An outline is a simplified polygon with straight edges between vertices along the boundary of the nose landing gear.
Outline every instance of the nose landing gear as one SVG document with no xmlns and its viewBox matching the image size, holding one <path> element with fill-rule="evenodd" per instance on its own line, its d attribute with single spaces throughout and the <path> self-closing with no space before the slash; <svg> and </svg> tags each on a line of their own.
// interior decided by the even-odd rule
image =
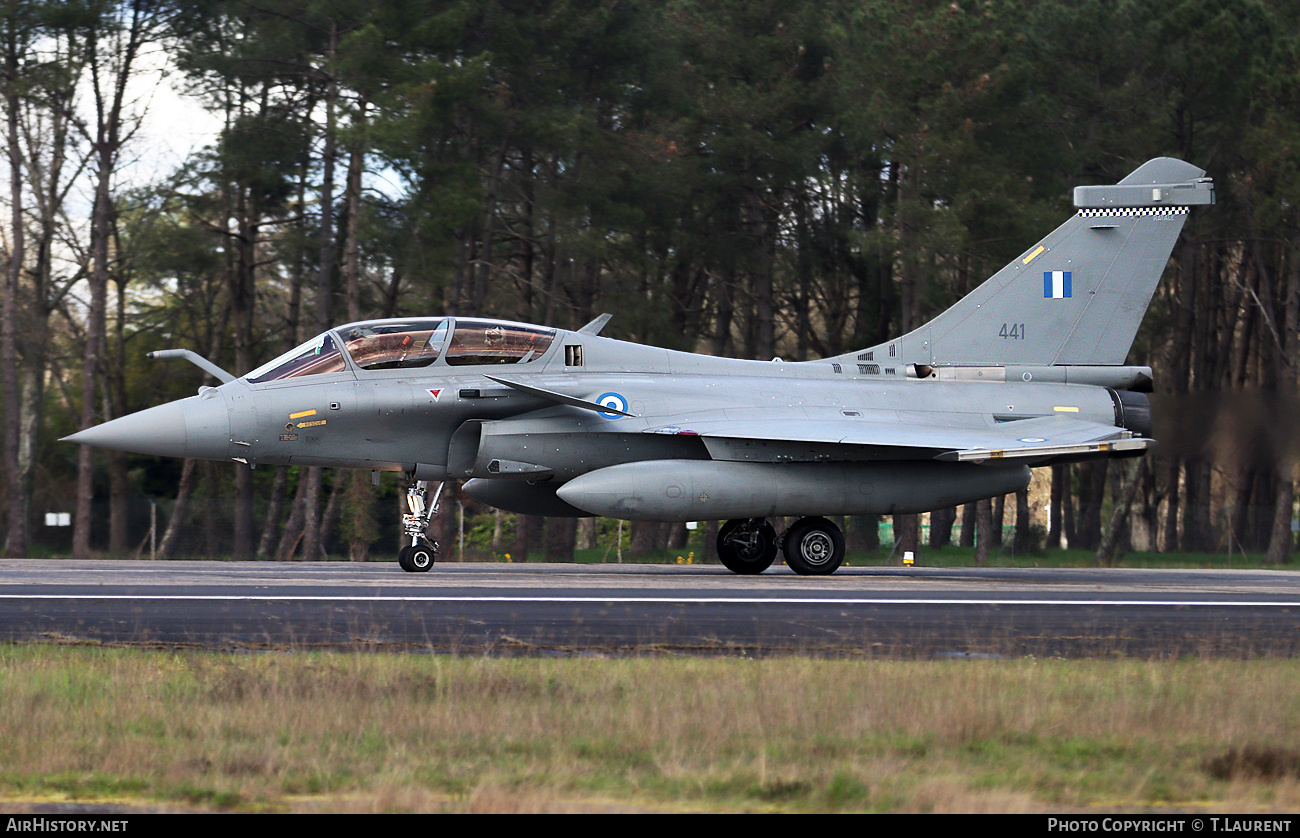
<svg viewBox="0 0 1300 838">
<path fill-rule="evenodd" d="M 398 561 L 401 568 L 408 572 L 427 572 L 436 560 L 438 544 L 428 538 L 426 533 L 432 517 L 438 511 L 440 498 L 444 484 L 439 483 L 432 502 L 428 502 L 428 481 L 418 481 L 407 489 L 406 498 L 407 510 L 402 517 L 404 538 L 410 538 L 410 544 L 402 547 L 398 555 Z"/>
</svg>

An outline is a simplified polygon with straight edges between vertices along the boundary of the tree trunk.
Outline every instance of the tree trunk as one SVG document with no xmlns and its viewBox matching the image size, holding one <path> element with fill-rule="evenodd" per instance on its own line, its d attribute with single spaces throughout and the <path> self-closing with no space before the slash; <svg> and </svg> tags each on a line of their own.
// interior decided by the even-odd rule
<svg viewBox="0 0 1300 838">
<path fill-rule="evenodd" d="M 1121 535 L 1129 515 L 1146 466 L 1146 458 L 1132 460 L 1125 470 L 1125 481 L 1123 489 L 1116 495 L 1114 511 L 1101 539 L 1096 554 L 1097 566 L 1106 567 L 1114 566 L 1117 560 L 1117 554 L 1122 555 L 1119 549 L 1121 542 Z"/>
<path fill-rule="evenodd" d="M 1017 555 L 1031 551 L 1033 547 L 1031 532 L 1031 520 L 1028 496 L 1028 488 L 1014 494 L 1016 505 L 1016 529 L 1013 544 Z"/>
<path fill-rule="evenodd" d="M 1061 545 L 1063 504 L 1066 487 L 1066 467 L 1062 465 L 1052 465 L 1051 470 L 1051 479 L 1049 521 L 1048 532 L 1045 547 L 1052 549 L 1058 549 Z"/>
<path fill-rule="evenodd" d="M 1095 550 L 1100 543 L 1101 535 L 1101 515 L 1105 492 L 1109 461 L 1102 460 L 1081 463 L 1082 481 L 1087 493 L 1084 503 L 1083 515 L 1077 526 L 1078 544 L 1073 546 Z"/>
<path fill-rule="evenodd" d="M 129 477 L 126 452 L 110 451 L 106 455 L 109 462 L 110 491 L 109 514 L 109 539 L 108 550 L 110 555 L 120 558 L 126 556 L 128 549 Z"/>
<path fill-rule="evenodd" d="M 21 407 L 18 369 L 17 332 L 19 289 L 24 257 L 23 178 L 21 149 L 19 144 L 18 123 L 19 99 L 17 93 L 18 57 L 15 43 L 11 40 L 6 51 L 6 103 L 8 107 L 8 147 L 10 168 L 11 216 L 10 260 L 4 280 L 0 318 L 0 385 L 4 392 L 4 426 L 3 455 L 4 487 L 6 495 L 6 535 L 3 555 L 16 558 L 25 557 L 28 550 L 25 492 L 20 465 L 20 421 Z"/>
<path fill-rule="evenodd" d="M 1162 528 L 1163 536 L 1160 549 L 1166 552 L 1174 552 L 1178 550 L 1179 542 L 1178 514 L 1179 510 L 1181 465 L 1179 460 L 1174 460 L 1168 466 L 1166 480 L 1167 484 L 1164 521 Z"/>
<path fill-rule="evenodd" d="M 102 141 L 97 155 L 98 166 L 92 220 L 92 267 L 89 279 L 90 303 L 87 313 L 82 376 L 82 397 L 80 429 L 85 430 L 96 424 L 95 406 L 97 387 L 103 373 L 102 356 L 105 336 L 107 291 L 109 276 L 109 255 L 108 250 L 111 216 L 110 179 L 114 171 L 115 156 L 107 141 Z M 83 561 L 91 558 L 91 530 L 93 519 L 93 448 L 82 445 L 78 460 L 77 497 L 73 539 L 73 555 Z"/>
<path fill-rule="evenodd" d="M 332 483 L 329 498 L 321 518 L 319 542 L 319 553 L 312 558 L 323 560 L 327 559 L 331 545 L 330 540 L 333 536 L 337 527 L 342 504 L 342 499 L 346 491 L 349 474 L 336 469 Z"/>
<path fill-rule="evenodd" d="M 333 203 L 334 174 L 336 151 L 336 132 L 337 80 L 331 76 L 326 80 L 325 117 L 322 157 L 322 183 L 320 195 L 320 219 L 319 242 L 320 259 L 316 299 L 316 322 L 318 331 L 323 332 L 331 326 L 331 306 L 333 289 L 334 246 Z M 320 554 L 321 531 L 320 505 L 323 475 L 321 467 L 312 466 L 307 469 L 307 487 L 303 499 L 304 506 L 303 527 L 303 559 L 316 560 Z M 331 19 L 330 26 L 329 56 L 331 65 L 337 48 L 337 23 Z"/>
<path fill-rule="evenodd" d="M 880 549 L 879 528 L 879 515 L 859 515 L 846 518 L 846 550 L 857 552 L 874 552 Z M 709 544 L 713 544 L 712 539 Z"/>
<path fill-rule="evenodd" d="M 95 105 L 94 135 L 90 143 L 94 164 L 94 192 L 90 238 L 89 304 L 86 321 L 80 426 L 84 430 L 95 424 L 95 399 L 98 383 L 104 373 L 103 354 L 105 345 L 107 292 L 111 269 L 109 248 L 115 211 L 111 188 L 122 145 L 123 112 L 130 81 L 136 72 L 135 62 L 143 45 L 156 36 L 159 18 L 154 16 L 157 10 L 146 4 L 132 4 L 122 19 L 121 38 L 107 57 L 101 51 L 101 41 L 113 28 L 105 18 L 90 21 L 85 37 L 86 65 L 89 72 L 89 86 Z M 93 459 L 91 447 L 82 445 L 78 463 L 77 500 L 73 539 L 73 554 L 80 559 L 90 558 L 93 509 Z"/>
<path fill-rule="evenodd" d="M 127 414 L 125 338 L 126 304 L 126 277 L 120 266 L 113 278 L 116 289 L 116 299 L 110 371 L 106 378 L 104 419 L 108 420 Z M 128 551 L 129 477 L 126 452 L 108 451 L 110 481 L 109 530 L 109 553 L 121 557 Z"/>
<path fill-rule="evenodd" d="M 663 547 L 664 541 L 661 524 L 654 522 L 635 521 L 630 523 L 631 529 L 631 541 L 629 551 L 633 556 L 643 556 Z"/>
<path fill-rule="evenodd" d="M 993 530 L 992 499 L 983 499 L 974 504 L 976 511 L 975 562 L 977 566 L 985 566 L 989 564 Z"/>
<path fill-rule="evenodd" d="M 920 515 L 912 514 L 897 514 L 893 516 L 893 521 L 897 546 L 895 550 L 895 562 L 901 564 L 904 553 L 911 552 L 914 556 L 918 551 L 920 541 L 919 534 Z"/>
<path fill-rule="evenodd" d="M 264 521 L 261 535 L 259 539 L 255 557 L 260 560 L 270 557 L 279 529 L 287 486 L 288 466 L 277 466 L 270 493 L 269 505 Z"/>
<path fill-rule="evenodd" d="M 313 466 L 306 468 L 306 488 L 303 496 L 302 541 L 302 549 L 301 556 L 303 560 L 311 561 L 318 560 L 320 556 L 321 532 L 321 500 L 323 489 L 323 467 Z"/>
<path fill-rule="evenodd" d="M 276 558 L 282 561 L 287 561 L 292 559 L 297 550 L 299 539 L 304 535 L 307 513 L 307 494 L 310 488 L 308 473 L 309 469 L 305 467 L 298 467 L 296 489 L 289 516 L 285 524 L 275 552 Z"/>
<path fill-rule="evenodd" d="M 962 523 L 959 543 L 960 547 L 974 547 L 976 543 L 977 523 L 977 503 L 968 503 L 963 505 L 961 515 Z"/>
<path fill-rule="evenodd" d="M 376 499 L 369 472 L 358 470 L 348 472 L 346 478 L 348 493 L 345 504 L 345 513 L 349 560 L 356 562 L 370 561 L 370 546 L 379 538 L 379 526 L 375 516 Z"/>
<path fill-rule="evenodd" d="M 936 549 L 950 545 L 952 529 L 957 517 L 957 507 L 950 507 L 931 512 L 930 519 L 929 546 Z"/>
<path fill-rule="evenodd" d="M 537 516 L 518 514 L 516 518 L 516 523 L 513 562 L 526 562 L 528 558 L 528 552 L 539 539 L 542 519 Z"/>
<path fill-rule="evenodd" d="M 578 519 L 576 542 L 575 546 L 576 550 L 594 550 L 598 545 L 598 525 L 599 519 L 594 517 Z"/>
<path fill-rule="evenodd" d="M 1289 472 L 1279 476 L 1270 538 L 1263 563 L 1270 565 L 1279 565 L 1287 562 L 1294 542 L 1291 525 L 1294 513 L 1294 483 Z"/>
<path fill-rule="evenodd" d="M 162 539 L 158 546 L 156 556 L 159 560 L 174 557 L 180 538 L 181 532 L 186 529 L 186 523 L 190 498 L 194 481 L 196 460 L 187 458 L 183 464 L 181 476 L 178 484 L 176 500 Z"/>
<path fill-rule="evenodd" d="M 546 519 L 546 561 L 551 562 L 573 562 L 577 523 L 577 519 L 564 517 L 551 517 Z"/>
</svg>

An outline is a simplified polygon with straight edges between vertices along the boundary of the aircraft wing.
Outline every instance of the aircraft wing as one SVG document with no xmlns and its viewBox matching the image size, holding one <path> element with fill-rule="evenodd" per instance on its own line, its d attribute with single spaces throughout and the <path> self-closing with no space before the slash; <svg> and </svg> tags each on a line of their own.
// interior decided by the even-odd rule
<svg viewBox="0 0 1300 838">
<path fill-rule="evenodd" d="M 882 421 L 865 418 L 812 419 L 794 415 L 756 418 L 714 418 L 649 429 L 655 433 L 676 433 L 702 436 L 715 459 L 765 459 L 764 450 L 775 460 L 804 458 L 781 452 L 813 445 L 821 453 L 812 453 L 808 459 L 824 459 L 824 446 L 843 446 L 864 449 L 858 453 L 867 457 L 933 459 L 962 462 L 982 462 L 990 460 L 1037 459 L 1066 455 L 1146 449 L 1154 444 L 1154 440 L 1137 437 L 1119 427 L 1075 418 L 1048 416 L 1000 423 L 993 426 L 929 423 L 910 417 Z"/>
</svg>

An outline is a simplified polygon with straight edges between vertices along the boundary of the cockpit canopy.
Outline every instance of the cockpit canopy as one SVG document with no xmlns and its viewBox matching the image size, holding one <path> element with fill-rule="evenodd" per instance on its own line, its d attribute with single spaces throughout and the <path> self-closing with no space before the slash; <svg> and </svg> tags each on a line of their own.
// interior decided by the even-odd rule
<svg viewBox="0 0 1300 838">
<path fill-rule="evenodd" d="M 417 368 L 432 365 L 441 354 L 449 325 L 447 319 L 432 319 L 397 322 L 389 321 L 368 322 L 342 327 L 338 332 L 354 364 L 359 368 L 375 370 Z"/>
<path fill-rule="evenodd" d="M 368 321 L 347 325 L 320 335 L 248 373 L 244 378 L 252 384 L 318 374 L 343 371 L 350 368 L 369 371 L 421 368 L 437 364 L 457 366 L 529 363 L 542 357 L 550 347 L 557 330 L 505 321 L 463 318 L 417 318 Z"/>
</svg>

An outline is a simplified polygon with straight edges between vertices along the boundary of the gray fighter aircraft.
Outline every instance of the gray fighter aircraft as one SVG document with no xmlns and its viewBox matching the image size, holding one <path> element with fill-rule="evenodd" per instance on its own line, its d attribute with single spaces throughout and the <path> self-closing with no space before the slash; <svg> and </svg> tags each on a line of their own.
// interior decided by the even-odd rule
<svg viewBox="0 0 1300 838">
<path fill-rule="evenodd" d="M 151 455 L 405 472 L 410 483 L 399 564 L 407 571 L 428 571 L 438 548 L 425 535 L 445 480 L 462 478 L 467 495 L 503 510 L 550 516 L 603 516 L 646 521 L 724 521 L 716 544 L 722 563 L 737 573 L 762 573 L 782 550 L 787 565 L 799 574 L 830 574 L 843 562 L 844 537 L 827 515 L 923 512 L 1020 490 L 1030 481 L 1030 467 L 1097 457 L 1141 455 L 1151 444 L 1150 369 L 1123 363 L 1191 206 L 1214 203 L 1213 184 L 1202 169 L 1161 157 L 1144 164 L 1117 185 L 1078 187 L 1073 196 L 1079 212 L 933 321 L 888 343 L 824 360 L 799 362 L 733 360 L 649 347 L 598 336 L 609 314 L 575 331 L 480 318 L 420 317 L 359 322 L 332 329 L 237 379 L 189 350 L 156 351 L 154 357 L 186 357 L 214 375 L 222 385 L 76 433 L 66 441 Z M 769 518 L 799 516 L 780 537 Z"/>
</svg>

